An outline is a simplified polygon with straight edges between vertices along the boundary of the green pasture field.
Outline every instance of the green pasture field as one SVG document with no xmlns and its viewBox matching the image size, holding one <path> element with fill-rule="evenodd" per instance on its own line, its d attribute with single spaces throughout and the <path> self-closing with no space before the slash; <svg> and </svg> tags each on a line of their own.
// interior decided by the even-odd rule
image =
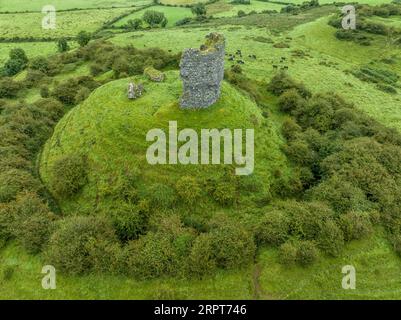
<svg viewBox="0 0 401 320">
<path fill-rule="evenodd" d="M 56 17 L 56 29 L 42 29 L 42 21 L 45 16 L 41 13 L 27 13 L 5 14 L 0 14 L 0 37 L 9 38 L 19 37 L 24 38 L 30 37 L 41 38 L 51 37 L 74 36 L 79 32 L 83 30 L 90 32 L 93 32 L 100 28 L 104 23 L 133 9 L 121 8 L 114 9 L 84 10 L 80 11 L 62 12 L 58 13 Z"/>
<path fill-rule="evenodd" d="M 17 12 L 32 11 L 41 12 L 43 7 L 47 5 L 52 5 L 58 10 L 80 9 L 93 8 L 103 8 L 122 7 L 139 6 L 148 4 L 152 1 L 148 0 L 80 0 L 54 0 L 50 1 L 46 0 L 11 0 L 0 0 L 0 12 Z"/>
<path fill-rule="evenodd" d="M 136 19 L 137 18 L 141 19 L 147 10 L 152 10 L 164 13 L 168 21 L 167 26 L 173 26 L 177 21 L 186 17 L 193 17 L 192 11 L 188 8 L 175 7 L 161 6 L 152 6 L 152 7 L 138 11 L 128 16 L 121 19 L 114 24 L 116 26 L 122 26 L 126 24 L 128 20 Z M 144 26 L 146 26 L 146 22 L 145 24 Z"/>
<path fill-rule="evenodd" d="M 279 4 L 267 2 L 252 0 L 250 5 L 243 5 L 231 4 L 229 0 L 221 0 L 217 2 L 207 6 L 207 13 L 216 17 L 228 17 L 237 16 L 239 9 L 247 13 L 252 11 L 261 12 L 265 10 L 275 10 L 279 12 L 283 6 Z"/>
<path fill-rule="evenodd" d="M 178 6 L 183 5 L 190 5 L 195 4 L 201 2 L 206 2 L 209 0 L 162 0 L 159 2 L 163 4 L 176 5 Z"/>
</svg>

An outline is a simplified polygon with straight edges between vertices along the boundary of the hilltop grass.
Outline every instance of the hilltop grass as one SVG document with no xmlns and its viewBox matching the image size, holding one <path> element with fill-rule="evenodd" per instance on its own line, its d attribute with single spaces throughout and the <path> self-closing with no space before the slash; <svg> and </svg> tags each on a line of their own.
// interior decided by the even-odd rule
<svg viewBox="0 0 401 320">
<path fill-rule="evenodd" d="M 180 109 L 178 103 L 181 93 L 181 84 L 176 71 L 169 71 L 166 82 L 157 84 L 140 78 L 134 80 L 144 82 L 146 93 L 139 100 L 129 101 L 126 96 L 126 89 L 129 79 L 124 79 L 112 82 L 96 90 L 84 103 L 70 111 L 58 124 L 52 137 L 47 143 L 42 154 L 40 170 L 42 178 L 47 184 L 51 184 L 50 171 L 54 162 L 63 154 L 82 152 L 87 155 L 89 166 L 89 184 L 75 198 L 59 201 L 64 212 L 70 214 L 80 212 L 90 214 L 98 212 L 106 212 L 116 204 L 112 197 L 106 196 L 118 188 L 127 171 L 139 170 L 139 192 L 144 192 L 153 183 L 163 183 L 172 187 L 181 176 L 195 176 L 201 181 L 216 177 L 216 169 L 221 176 L 231 165 L 149 165 L 146 159 L 146 150 L 152 143 L 146 141 L 146 134 L 150 129 L 161 128 L 168 132 L 168 121 L 177 121 L 179 129 L 192 128 L 198 131 L 202 128 L 255 128 L 255 142 L 259 147 L 255 148 L 255 168 L 254 173 L 263 179 L 266 191 L 273 182 L 273 171 L 280 169 L 286 174 L 286 159 L 279 148 L 283 142 L 280 137 L 276 126 L 270 119 L 263 119 L 261 111 L 251 99 L 224 82 L 221 98 L 212 108 L 197 111 Z M 204 197 L 206 206 L 212 208 L 216 206 Z"/>
</svg>

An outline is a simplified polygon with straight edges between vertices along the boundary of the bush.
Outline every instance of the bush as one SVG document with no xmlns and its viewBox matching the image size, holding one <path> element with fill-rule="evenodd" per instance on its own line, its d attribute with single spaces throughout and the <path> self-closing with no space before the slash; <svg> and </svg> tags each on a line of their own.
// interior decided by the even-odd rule
<svg viewBox="0 0 401 320">
<path fill-rule="evenodd" d="M 112 222 L 118 236 L 122 241 L 133 240 L 139 238 L 139 236 L 145 233 L 147 222 L 147 217 L 138 207 L 131 205 L 125 205 L 121 204 L 118 208 L 112 211 Z"/>
<path fill-rule="evenodd" d="M 340 220 L 340 226 L 344 234 L 344 240 L 348 241 L 360 239 L 369 235 L 373 232 L 373 228 L 368 214 L 364 212 L 351 211 L 351 212 L 341 215 Z"/>
<path fill-rule="evenodd" d="M 293 114 L 294 111 L 298 109 L 303 108 L 305 104 L 305 98 L 304 100 L 295 88 L 287 90 L 280 95 L 278 103 L 281 111 L 287 113 Z"/>
<path fill-rule="evenodd" d="M 268 85 L 268 90 L 274 94 L 278 96 L 282 94 L 286 91 L 291 89 L 295 89 L 303 98 L 311 97 L 311 93 L 306 89 L 304 85 L 296 82 L 292 79 L 289 76 L 286 72 L 282 71 L 278 73 L 273 77 Z"/>
<path fill-rule="evenodd" d="M 264 215 L 258 224 L 256 235 L 257 243 L 260 244 L 267 244 L 275 246 L 279 246 L 287 240 L 289 236 L 290 226 L 288 216 L 284 213 L 280 211 L 276 210 L 277 211 L 271 211 Z"/>
<path fill-rule="evenodd" d="M 308 192 L 308 198 L 319 201 L 326 201 L 337 213 L 344 213 L 351 210 L 364 210 L 369 207 L 369 203 L 363 191 L 360 189 L 354 186 L 346 180 L 335 175 L 334 175 L 313 188 Z"/>
<path fill-rule="evenodd" d="M 208 234 L 200 234 L 195 240 L 191 249 L 188 259 L 187 263 L 188 275 L 192 277 L 201 278 L 213 274 L 216 268 L 216 262 L 214 256 L 213 241 L 212 237 Z"/>
<path fill-rule="evenodd" d="M 320 249 L 324 252 L 330 255 L 335 257 L 339 255 L 343 249 L 344 243 L 344 235 L 342 231 L 333 220 L 326 220 L 323 224 L 319 233 L 317 241 Z"/>
<path fill-rule="evenodd" d="M 140 279 L 146 279 L 158 277 L 165 275 L 172 275 L 177 274 L 180 270 L 181 266 L 179 262 L 179 258 L 169 235 L 157 232 L 150 231 L 146 235 L 142 236 L 137 240 L 129 242 L 126 248 L 126 266 L 128 274 Z"/>
<path fill-rule="evenodd" d="M 286 242 L 279 247 L 278 258 L 280 263 L 287 266 L 290 266 L 295 264 L 297 260 L 297 249 L 294 245 L 294 244 L 290 242 Z"/>
<path fill-rule="evenodd" d="M 48 98 L 50 96 L 50 92 L 48 88 L 49 87 L 43 86 L 40 89 L 40 94 L 42 98 Z"/>
<path fill-rule="evenodd" d="M 183 201 L 188 204 L 191 205 L 195 204 L 196 202 L 200 197 L 201 193 L 201 189 L 197 181 L 194 177 L 184 176 L 177 181 L 176 185 L 176 189 L 178 194 Z"/>
<path fill-rule="evenodd" d="M 8 202 L 16 198 L 17 194 L 23 191 L 30 191 L 35 192 L 41 189 L 40 182 L 36 179 L 28 172 L 24 170 L 16 169 L 9 169 L 0 173 L 0 202 Z"/>
<path fill-rule="evenodd" d="M 177 21 L 176 21 L 175 25 L 178 26 L 180 26 L 188 24 L 192 21 L 192 19 L 188 17 L 184 17 L 186 18 L 181 19 Z"/>
<path fill-rule="evenodd" d="M 239 17 L 243 17 L 247 15 L 246 14 L 243 10 L 239 10 L 237 13 L 238 18 Z"/>
<path fill-rule="evenodd" d="M 54 163 L 51 172 L 51 182 L 50 180 L 51 189 L 55 195 L 59 198 L 67 198 L 72 196 L 79 192 L 84 185 L 86 184 L 87 180 L 86 162 L 85 158 L 81 155 L 77 154 L 70 154 L 59 157 Z"/>
<path fill-rule="evenodd" d="M 7 77 L 0 79 L 0 98 L 15 98 L 22 87 L 21 84 L 15 81 L 11 78 L 5 78 Z"/>
<path fill-rule="evenodd" d="M 301 133 L 302 133 L 302 129 L 296 122 L 296 121 L 291 118 L 286 118 L 288 119 L 285 119 L 282 125 L 282 132 L 284 136 L 287 140 L 294 140 L 297 138 L 299 138 Z"/>
<path fill-rule="evenodd" d="M 56 217 L 35 193 L 30 193 L 26 192 L 18 195 L 15 201 L 11 202 L 9 206 L 10 215 L 9 218 L 9 229 L 11 233 L 24 248 L 33 253 L 38 253 L 47 242 L 50 236 L 52 228 L 52 224 Z"/>
<path fill-rule="evenodd" d="M 161 24 L 165 18 L 164 13 L 152 10 L 146 10 L 144 14 L 142 18 L 142 19 L 152 27 L 156 25 Z"/>
<path fill-rule="evenodd" d="M 323 203 L 315 202 L 308 202 L 286 201 L 280 207 L 281 210 L 287 213 L 290 218 L 290 225 L 291 233 L 296 236 L 302 239 L 312 240 L 317 238 L 322 228 L 323 222 L 333 217 L 334 213 L 330 208 Z"/>
<path fill-rule="evenodd" d="M 102 251 L 106 269 L 110 268 L 115 260 L 113 256 L 109 254 L 111 248 L 115 246 L 117 240 L 112 226 L 106 219 L 99 217 L 89 217 L 75 216 L 60 221 L 58 227 L 50 238 L 49 243 L 45 252 L 45 261 L 53 265 L 59 270 L 68 274 L 76 275 L 85 273 L 102 267 L 96 264 L 99 260 L 98 253 Z M 95 255 L 98 258 L 94 259 Z"/>
<path fill-rule="evenodd" d="M 87 45 L 91 39 L 91 34 L 85 31 L 80 31 L 77 36 L 77 41 L 80 46 L 83 47 Z"/>
<path fill-rule="evenodd" d="M 305 141 L 301 140 L 297 139 L 299 140 L 294 140 L 288 143 L 284 148 L 284 150 L 287 156 L 293 161 L 298 164 L 305 166 L 312 166 L 316 161 L 316 154 L 309 146 Z"/>
<path fill-rule="evenodd" d="M 255 254 L 256 247 L 252 235 L 237 223 L 227 221 L 222 223 L 211 230 L 210 233 L 214 255 L 216 260 L 217 266 L 226 269 L 231 269 L 244 266 L 252 262 Z"/>
<path fill-rule="evenodd" d="M 212 193 L 213 199 L 223 206 L 229 206 L 233 204 L 234 204 L 237 199 L 237 190 L 236 186 L 233 181 L 221 181 L 216 183 L 216 185 Z"/>
<path fill-rule="evenodd" d="M 318 257 L 318 250 L 314 242 L 312 241 L 299 241 L 297 244 L 297 262 L 303 266 L 307 266 L 310 265 L 316 261 Z"/>
</svg>

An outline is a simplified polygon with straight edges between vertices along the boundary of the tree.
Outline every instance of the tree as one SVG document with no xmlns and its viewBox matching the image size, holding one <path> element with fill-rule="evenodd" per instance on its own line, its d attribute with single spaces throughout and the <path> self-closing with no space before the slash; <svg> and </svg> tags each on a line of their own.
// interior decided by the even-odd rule
<svg viewBox="0 0 401 320">
<path fill-rule="evenodd" d="M 77 37 L 77 41 L 80 46 L 83 47 L 87 45 L 91 39 L 91 34 L 85 31 L 82 31 L 78 33 Z"/>
<path fill-rule="evenodd" d="M 9 54 L 9 58 L 6 62 L 3 68 L 2 73 L 6 76 L 11 76 L 15 75 L 21 71 L 25 68 L 28 62 L 28 59 L 24 50 L 19 48 L 15 48 L 11 50 Z"/>
<path fill-rule="evenodd" d="M 192 6 L 191 11 L 194 15 L 198 16 L 202 16 L 206 15 L 206 8 L 204 4 L 202 3 L 197 3 L 196 5 Z"/>
<path fill-rule="evenodd" d="M 143 17 L 143 21 L 144 21 L 150 25 L 152 27 L 156 25 L 161 24 L 165 18 L 164 13 L 151 10 L 147 10 L 144 14 Z"/>
<path fill-rule="evenodd" d="M 15 48 L 11 50 L 9 54 L 10 59 L 15 60 L 20 60 L 25 64 L 29 63 L 28 62 L 28 59 L 24 50 L 20 48 Z"/>
<path fill-rule="evenodd" d="M 58 51 L 61 52 L 65 52 L 69 50 L 70 49 L 67 41 L 65 38 L 60 38 L 57 42 Z"/>
<path fill-rule="evenodd" d="M 136 30 L 140 29 L 141 25 L 142 27 L 143 21 L 141 19 L 137 18 L 133 20 L 128 20 L 127 24 L 127 28 L 129 29 Z"/>
</svg>

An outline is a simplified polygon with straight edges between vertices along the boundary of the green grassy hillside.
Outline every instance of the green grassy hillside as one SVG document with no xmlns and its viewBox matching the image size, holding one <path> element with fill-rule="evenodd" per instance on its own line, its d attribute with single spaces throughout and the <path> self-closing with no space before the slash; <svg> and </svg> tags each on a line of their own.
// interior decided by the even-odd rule
<svg viewBox="0 0 401 320">
<path fill-rule="evenodd" d="M 87 155 L 90 168 L 89 183 L 79 196 L 60 203 L 65 212 L 80 212 L 89 213 L 98 211 L 103 212 L 118 205 L 113 201 L 113 194 L 118 193 L 127 172 L 132 173 L 139 171 L 140 193 L 153 184 L 160 182 L 173 186 L 180 177 L 193 176 L 203 180 L 216 176 L 216 168 L 223 176 L 229 165 L 206 165 L 202 166 L 192 165 L 164 165 L 152 166 L 148 164 L 145 157 L 147 148 L 152 144 L 146 141 L 146 134 L 150 129 L 159 128 L 168 131 L 168 121 L 177 121 L 179 129 L 192 128 L 200 132 L 201 128 L 227 128 L 236 129 L 255 128 L 255 144 L 262 146 L 256 149 L 255 162 L 255 175 L 262 177 L 267 191 L 273 179 L 272 174 L 276 169 L 285 167 L 285 159 L 280 150 L 281 142 L 276 125 L 269 119 L 264 119 L 259 108 L 246 96 L 225 82 L 220 100 L 211 108 L 199 111 L 183 110 L 179 108 L 178 101 L 181 94 L 181 83 L 176 72 L 168 72 L 166 83 L 154 83 L 141 78 L 117 80 L 98 89 L 83 103 L 69 112 L 57 126 L 53 138 L 48 141 L 41 156 L 41 175 L 45 182 L 52 184 L 49 173 L 55 161 L 62 155 L 80 152 Z M 130 80 L 143 81 L 146 89 L 145 95 L 138 100 L 132 101 L 127 98 L 126 89 Z"/>
</svg>

